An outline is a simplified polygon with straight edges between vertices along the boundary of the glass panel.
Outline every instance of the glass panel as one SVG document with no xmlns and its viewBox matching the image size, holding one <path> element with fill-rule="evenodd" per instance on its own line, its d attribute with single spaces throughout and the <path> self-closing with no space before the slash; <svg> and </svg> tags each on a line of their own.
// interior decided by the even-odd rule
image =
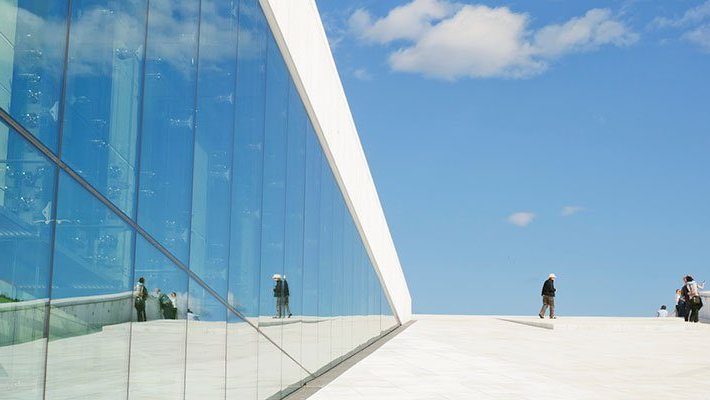
<svg viewBox="0 0 710 400">
<path fill-rule="evenodd" d="M 371 269 L 371 281 L 370 298 L 372 303 L 371 306 L 370 316 L 371 322 L 371 337 L 378 337 L 381 331 L 380 302 L 381 297 L 380 292 L 381 292 L 379 283 L 379 279 L 376 272 L 375 273 L 374 267 L 370 263 Z"/>
<path fill-rule="evenodd" d="M 59 103 L 61 91 L 66 39 L 67 13 L 67 0 L 48 1 L 44 0 L 3 0 L 0 4 L 0 97 L 0 106 L 4 109 L 52 150 L 56 152 L 60 116 Z"/>
<path fill-rule="evenodd" d="M 258 348 L 259 334 L 253 327 L 230 312 L 229 319 L 227 341 L 227 372 L 226 392 L 228 399 L 252 400 L 257 398 L 257 387 L 258 379 L 257 375 L 258 361 Z"/>
<path fill-rule="evenodd" d="M 299 364 L 295 362 L 294 358 L 290 357 L 282 352 L 281 371 L 281 379 L 282 391 L 281 396 L 284 396 L 298 389 L 302 386 L 307 373 Z M 286 323 L 284 329 L 288 326 Z"/>
<path fill-rule="evenodd" d="M 191 280 L 190 285 L 187 314 L 187 346 L 185 399 L 225 399 L 225 390 L 227 323 L 226 325 L 227 311 L 226 307 L 212 296 L 200 285 L 196 282 Z M 170 306 L 170 300 L 164 295 L 162 300 Z"/>
<path fill-rule="evenodd" d="M 54 260 L 47 368 L 46 391 L 48 398 L 69 399 L 82 397 L 125 398 L 127 386 L 130 326 L 133 303 L 131 284 L 133 230 L 63 171 L 60 175 L 57 205 L 57 222 L 54 251 Z M 66 385 L 68 381 L 76 382 L 76 385 Z"/>
<path fill-rule="evenodd" d="M 230 221 L 231 201 L 232 154 L 235 117 L 234 101 L 235 97 L 237 46 L 238 12 L 236 2 L 216 0 L 202 0 L 201 11 L 197 110 L 198 109 L 195 140 L 193 176 L 190 268 L 197 274 L 222 297 L 227 297 L 227 274 L 229 258 Z"/>
<path fill-rule="evenodd" d="M 382 316 L 382 332 L 384 333 L 389 331 L 392 327 L 396 325 L 396 321 L 393 316 L 384 289 L 382 289 L 382 298 L 381 302 Z"/>
<path fill-rule="evenodd" d="M 262 203 L 262 222 L 261 277 L 260 329 L 278 345 L 282 346 L 282 328 L 281 320 L 286 317 L 285 303 L 284 264 L 285 210 L 286 182 L 287 117 L 288 107 L 288 73 L 273 37 L 269 37 L 267 52 L 266 103 L 263 176 L 264 181 Z M 259 397 L 266 393 L 272 394 L 281 390 L 281 352 L 277 349 L 277 353 L 273 355 L 272 345 L 264 339 L 260 339 L 259 362 Z"/>
<path fill-rule="evenodd" d="M 262 203 L 262 249 L 261 262 L 262 268 L 261 317 L 273 315 L 276 319 L 283 317 L 283 310 L 280 304 L 280 296 L 276 291 L 281 285 L 277 280 L 283 275 L 284 257 L 284 237 L 286 182 L 286 160 L 287 138 L 286 134 L 288 98 L 288 75 L 275 41 L 270 37 L 268 43 L 266 107 L 263 174 L 264 180 Z M 273 309 L 274 315 L 268 311 Z M 272 322 L 268 320 L 261 322 Z"/>
<path fill-rule="evenodd" d="M 302 302 L 303 325 L 302 330 L 302 365 L 307 369 L 314 372 L 319 369 L 318 358 L 318 315 L 319 298 L 318 294 L 319 252 L 320 218 L 320 200 L 322 155 L 319 143 L 312 126 L 308 123 L 305 186 L 304 240 L 304 248 Z"/>
<path fill-rule="evenodd" d="M 331 361 L 332 347 L 331 333 L 332 329 L 332 268 L 333 216 L 334 182 L 327 160 L 323 156 L 321 164 L 320 220 L 319 248 L 318 295 L 318 361 L 319 369 L 325 366 Z"/>
<path fill-rule="evenodd" d="M 129 378 L 129 399 L 178 399 L 183 398 L 184 391 L 187 306 L 188 302 L 188 280 L 187 273 L 180 269 L 142 237 L 138 236 L 136 243 L 135 270 L 136 284 L 134 288 L 134 297 L 144 297 L 144 302 L 136 302 L 134 307 L 135 311 L 132 324 Z M 160 300 L 163 293 L 168 294 L 170 305 L 163 301 L 163 308 Z"/>
<path fill-rule="evenodd" d="M 260 335 L 258 337 L 258 400 L 268 399 L 272 397 L 278 398 L 277 394 L 281 392 L 281 361 L 282 353 L 280 349 L 276 347 L 269 337 L 281 335 L 273 333 L 275 329 L 281 330 L 281 324 L 279 323 L 275 326 L 273 325 L 260 328 L 268 336 Z"/>
<path fill-rule="evenodd" d="M 283 350 L 296 360 L 301 362 L 302 309 L 304 238 L 304 224 L 306 148 L 306 113 L 295 87 L 292 83 L 289 89 L 287 153 L 287 160 L 285 239 L 285 258 L 283 282 L 284 288 L 284 314 L 288 321 L 284 322 L 282 346 Z M 298 382 L 305 377 L 301 368 L 291 371 L 284 370 L 283 384 L 284 390 L 289 391 L 297 386 L 290 388 L 286 387 Z M 284 355 L 283 366 L 290 365 L 294 362 Z M 293 372 L 288 377 L 286 372 Z"/>
<path fill-rule="evenodd" d="M 123 211 L 132 217 L 135 198 L 136 154 L 142 80 L 146 15 L 147 11 L 146 0 L 111 2 L 95 0 L 73 0 L 72 5 L 69 57 L 65 98 L 64 125 L 62 139 L 62 157 L 70 166 Z"/>
<path fill-rule="evenodd" d="M 343 201 L 337 183 L 333 182 L 335 191 L 334 198 L 333 215 L 332 261 L 330 265 L 331 273 L 332 301 L 332 319 L 331 338 L 332 342 L 331 355 L 331 360 L 337 360 L 344 354 L 343 343 L 343 312 L 342 308 L 343 300 L 343 283 L 342 279 L 343 267 L 343 260 L 342 253 L 343 243 L 343 219 L 346 212 Z"/>
<path fill-rule="evenodd" d="M 368 286 L 367 281 L 368 261 L 368 257 L 365 249 L 361 242 L 358 244 L 359 252 L 359 258 L 357 267 L 358 273 L 355 284 L 357 285 L 358 295 L 356 298 L 357 306 L 357 321 L 355 326 L 358 337 L 357 342 L 358 347 L 362 347 L 367 342 L 368 338 L 367 310 L 368 306 Z"/>
<path fill-rule="evenodd" d="M 52 164 L 18 134 L 0 122 L 0 205 L 0 361 L 4 374 L 0 378 L 0 393 L 10 398 L 33 399 L 42 398 L 44 386 L 45 340 L 45 320 L 47 312 L 50 254 L 50 238 L 52 231 L 51 203 L 54 193 L 54 182 L 56 171 Z"/>
<path fill-rule="evenodd" d="M 264 141 L 264 113 L 266 57 L 266 23 L 257 3 L 253 0 L 241 0 L 240 11 L 237 66 L 236 121 L 234 137 L 231 226 L 229 270 L 229 290 L 228 301 L 248 318 L 257 318 L 259 314 L 261 235 L 262 173 Z"/>
<path fill-rule="evenodd" d="M 352 311 L 353 295 L 353 249 L 357 240 L 355 228 L 349 213 L 347 210 L 344 214 L 343 246 L 342 293 L 342 308 L 343 330 L 343 350 L 345 354 L 349 353 L 353 348 Z"/>
<path fill-rule="evenodd" d="M 188 262 L 190 224 L 191 220 L 191 196 L 194 122 L 195 118 L 195 86 L 198 31 L 199 0 L 152 0 L 150 4 L 148 26 L 146 56 L 143 123 L 141 143 L 140 182 L 138 221 L 147 231 L 184 263 Z"/>
</svg>

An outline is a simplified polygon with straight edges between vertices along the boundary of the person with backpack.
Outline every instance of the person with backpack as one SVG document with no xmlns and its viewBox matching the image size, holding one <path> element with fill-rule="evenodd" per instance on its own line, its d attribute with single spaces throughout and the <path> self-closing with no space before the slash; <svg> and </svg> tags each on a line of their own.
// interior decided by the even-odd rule
<svg viewBox="0 0 710 400">
<path fill-rule="evenodd" d="M 167 294 L 161 292 L 159 288 L 156 289 L 156 293 L 160 307 L 161 313 L 164 319 L 171 319 L 172 306 L 172 302 Z"/>
<path fill-rule="evenodd" d="M 688 295 L 688 299 L 689 315 L 687 321 L 695 323 L 699 322 L 699 310 L 703 307 L 703 303 L 698 289 L 704 289 L 704 282 L 699 284 L 700 283 L 695 282 L 692 276 L 689 275 L 685 277 L 686 285 Z"/>
<path fill-rule="evenodd" d="M 147 321 L 147 318 L 145 310 L 147 297 L 148 297 L 148 292 L 145 286 L 145 279 L 142 277 L 140 277 L 134 289 L 134 305 L 137 312 L 137 322 L 143 322 Z"/>
<path fill-rule="evenodd" d="M 683 315 L 684 321 L 688 322 L 690 314 L 690 308 L 689 295 L 687 283 L 687 277 L 683 277 L 683 285 L 681 289 L 681 300 L 683 304 Z"/>
</svg>

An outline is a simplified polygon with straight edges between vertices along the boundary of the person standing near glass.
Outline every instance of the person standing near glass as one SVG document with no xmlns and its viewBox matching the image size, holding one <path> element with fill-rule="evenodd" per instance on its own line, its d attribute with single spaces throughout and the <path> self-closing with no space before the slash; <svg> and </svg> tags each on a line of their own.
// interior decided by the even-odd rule
<svg viewBox="0 0 710 400">
<path fill-rule="evenodd" d="M 283 308 L 284 304 L 283 291 L 283 282 L 280 274 L 274 274 L 272 277 L 275 283 L 273 290 L 273 294 L 275 301 L 276 315 L 272 318 L 282 318 L 284 310 Z"/>
<path fill-rule="evenodd" d="M 169 317 L 165 317 L 168 319 L 177 319 L 177 296 L 176 292 L 171 292 L 169 296 L 169 298 L 171 302 L 170 312 Z"/>
<path fill-rule="evenodd" d="M 164 293 L 163 294 L 159 288 L 156 291 L 156 296 L 158 300 L 161 312 L 163 319 L 172 319 L 170 318 L 172 307 L 172 303 L 168 295 Z"/>
<path fill-rule="evenodd" d="M 134 305 L 136 309 L 137 313 L 137 318 L 138 322 L 143 322 L 147 321 L 145 309 L 146 305 L 146 300 L 148 296 L 147 290 L 145 286 L 145 279 L 142 277 L 140 277 L 134 289 Z"/>
<path fill-rule="evenodd" d="M 285 274 L 282 279 L 282 313 L 289 318 L 292 316 L 289 305 L 289 288 L 287 280 Z"/>
</svg>

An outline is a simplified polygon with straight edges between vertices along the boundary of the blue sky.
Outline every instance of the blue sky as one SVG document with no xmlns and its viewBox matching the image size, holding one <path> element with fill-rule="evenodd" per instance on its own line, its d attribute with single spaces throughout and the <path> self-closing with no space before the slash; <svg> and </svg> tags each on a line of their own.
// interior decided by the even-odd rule
<svg viewBox="0 0 710 400">
<path fill-rule="evenodd" d="M 391 1 L 365 0 L 346 1 L 318 0 L 334 53 L 408 281 L 417 313 L 532 314 L 538 312 L 540 285 L 550 271 L 558 275 L 558 308 L 561 315 L 651 315 L 661 303 L 671 304 L 682 275 L 690 272 L 702 281 L 710 276 L 710 1 L 572 1 L 449 2 L 444 0 Z"/>
</svg>

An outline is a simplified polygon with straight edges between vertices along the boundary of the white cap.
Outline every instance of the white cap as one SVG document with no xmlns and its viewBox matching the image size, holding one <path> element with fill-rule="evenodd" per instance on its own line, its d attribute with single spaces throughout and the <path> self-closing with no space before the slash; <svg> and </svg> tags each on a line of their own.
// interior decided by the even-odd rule
<svg viewBox="0 0 710 400">
<path fill-rule="evenodd" d="M 281 275 L 279 274 L 274 274 L 272 277 L 272 279 L 281 279 Z"/>
<path fill-rule="evenodd" d="M 554 273 L 550 273 L 552 274 L 549 274 L 548 278 L 556 278 L 556 275 Z"/>
</svg>

